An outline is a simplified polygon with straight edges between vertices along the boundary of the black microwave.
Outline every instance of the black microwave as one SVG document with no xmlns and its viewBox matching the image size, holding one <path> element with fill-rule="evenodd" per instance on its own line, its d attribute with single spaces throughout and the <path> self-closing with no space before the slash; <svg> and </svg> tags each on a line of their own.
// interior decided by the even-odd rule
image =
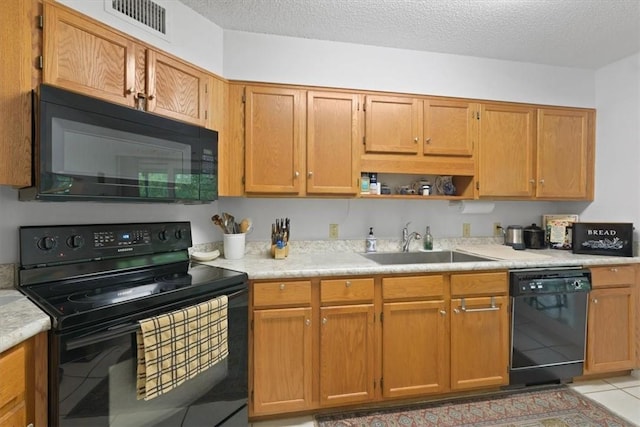
<svg viewBox="0 0 640 427">
<path fill-rule="evenodd" d="M 214 131 L 64 90 L 44 84 L 33 94 L 34 108 L 34 137 L 33 186 L 19 190 L 19 200 L 68 201 L 156 202 L 167 203 L 207 203 L 217 199 L 218 133 Z"/>
</svg>

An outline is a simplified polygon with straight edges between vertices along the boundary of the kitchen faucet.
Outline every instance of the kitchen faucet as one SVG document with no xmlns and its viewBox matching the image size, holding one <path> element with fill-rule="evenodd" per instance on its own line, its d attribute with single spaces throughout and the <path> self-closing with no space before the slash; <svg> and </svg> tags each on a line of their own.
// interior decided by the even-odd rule
<svg viewBox="0 0 640 427">
<path fill-rule="evenodd" d="M 410 223 L 409 221 L 402 230 L 402 252 L 408 252 L 411 240 L 414 238 L 417 240 L 421 239 L 421 235 L 415 231 L 410 233 L 408 231 L 408 226 Z"/>
</svg>

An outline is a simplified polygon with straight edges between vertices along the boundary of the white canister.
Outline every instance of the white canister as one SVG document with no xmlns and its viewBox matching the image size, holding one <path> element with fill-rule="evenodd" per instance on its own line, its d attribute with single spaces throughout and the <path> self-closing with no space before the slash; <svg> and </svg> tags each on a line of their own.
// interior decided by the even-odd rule
<svg viewBox="0 0 640 427">
<path fill-rule="evenodd" d="M 224 257 L 231 260 L 236 259 L 240 259 L 244 257 L 245 249 L 245 240 L 246 233 L 237 233 L 233 234 L 223 234 L 223 247 Z"/>
</svg>

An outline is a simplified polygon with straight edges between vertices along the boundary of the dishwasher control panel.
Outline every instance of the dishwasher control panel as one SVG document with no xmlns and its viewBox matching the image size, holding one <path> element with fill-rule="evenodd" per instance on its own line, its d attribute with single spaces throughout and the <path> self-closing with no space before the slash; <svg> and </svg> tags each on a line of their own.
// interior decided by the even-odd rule
<svg viewBox="0 0 640 427">
<path fill-rule="evenodd" d="M 515 296 L 541 294 L 551 294 L 581 292 L 587 292 L 591 290 L 591 275 L 589 270 L 585 269 L 536 269 L 534 270 L 516 270 L 510 272 L 510 295 Z"/>
</svg>

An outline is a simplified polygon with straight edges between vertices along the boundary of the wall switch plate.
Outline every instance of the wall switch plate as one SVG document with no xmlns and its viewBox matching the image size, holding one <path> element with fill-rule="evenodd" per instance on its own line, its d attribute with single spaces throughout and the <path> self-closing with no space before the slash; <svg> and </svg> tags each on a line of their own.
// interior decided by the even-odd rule
<svg viewBox="0 0 640 427">
<path fill-rule="evenodd" d="M 495 222 L 493 225 L 493 234 L 495 237 L 499 237 L 503 235 L 503 233 L 500 222 Z"/>
<path fill-rule="evenodd" d="M 469 223 L 463 223 L 462 232 L 462 237 L 470 237 L 471 233 L 471 224 Z"/>
<path fill-rule="evenodd" d="M 332 239 L 338 239 L 339 233 L 339 229 L 338 224 L 329 224 L 329 238 Z"/>
</svg>

